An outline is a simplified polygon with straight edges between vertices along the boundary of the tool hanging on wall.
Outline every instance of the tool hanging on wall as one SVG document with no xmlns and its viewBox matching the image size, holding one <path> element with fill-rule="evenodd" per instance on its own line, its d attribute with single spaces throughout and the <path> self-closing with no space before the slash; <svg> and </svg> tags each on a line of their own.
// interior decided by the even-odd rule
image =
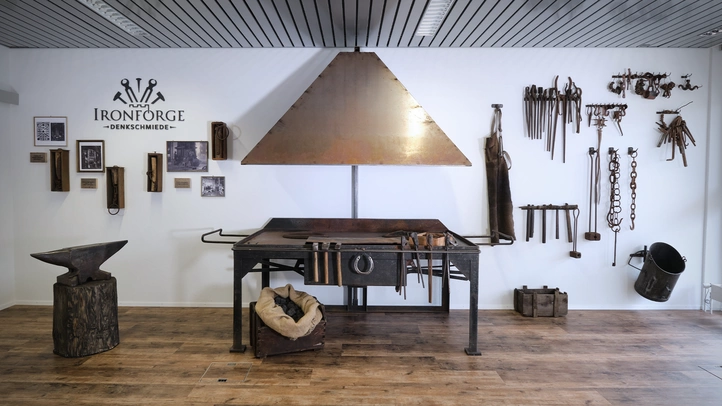
<svg viewBox="0 0 722 406">
<path fill-rule="evenodd" d="M 598 130 L 598 139 L 599 137 L 598 148 L 601 141 L 601 130 L 605 125 L 606 118 L 610 118 L 615 123 L 617 128 L 622 136 L 624 135 L 621 126 L 621 122 L 626 113 L 628 106 L 627 104 L 588 104 L 586 107 L 586 112 L 588 120 L 588 126 L 591 127 L 592 121 L 592 116 L 594 116 L 594 122 Z"/>
<path fill-rule="evenodd" d="M 513 206 L 510 188 L 509 173 L 511 166 L 511 159 L 508 153 L 503 149 L 502 125 L 501 121 L 503 104 L 492 104 L 494 111 L 491 134 L 485 141 L 485 156 L 487 183 L 490 237 L 492 243 L 499 243 L 500 239 L 514 241 L 515 237 L 513 214 Z"/>
<path fill-rule="evenodd" d="M 579 212 L 578 206 L 569 204 L 559 205 L 548 204 L 544 205 L 528 205 L 519 207 L 527 212 L 526 235 L 525 240 L 528 241 L 534 237 L 535 219 L 535 211 L 541 211 L 542 219 L 541 242 L 546 244 L 547 230 L 547 212 L 555 211 L 555 238 L 559 240 L 559 211 L 564 211 L 566 218 L 567 238 L 568 242 L 573 244 L 573 249 L 569 254 L 574 258 L 580 258 L 582 254 L 577 251 L 576 243 L 577 241 L 577 228 Z"/>
<path fill-rule="evenodd" d="M 559 94 L 558 99 L 560 114 L 562 117 L 562 161 L 565 162 L 566 148 L 566 124 L 572 124 L 572 130 L 579 134 L 580 130 L 580 124 L 582 120 L 581 110 L 582 100 L 582 89 L 576 86 L 576 85 L 569 76 L 568 81 L 564 88 L 564 92 Z M 554 140 L 552 140 L 552 160 L 554 151 Z"/>
<path fill-rule="evenodd" d="M 695 85 L 691 85 L 690 80 L 689 78 L 693 75 L 692 74 L 688 74 L 686 75 L 682 75 L 681 78 L 685 80 L 684 84 L 679 84 L 678 87 L 683 90 L 693 91 L 697 89 L 703 87 L 701 86 Z"/>
<path fill-rule="evenodd" d="M 677 147 L 682 157 L 684 166 L 687 167 L 686 148 L 690 142 L 696 146 L 695 140 L 685 122 L 680 115 L 680 110 L 691 102 L 675 110 L 666 110 L 658 111 L 657 114 L 660 114 L 660 120 L 658 123 L 658 130 L 663 133 L 657 146 L 660 147 L 668 142 L 672 145 L 672 157 L 668 161 L 674 160 L 675 154 L 675 147 Z M 664 114 L 674 114 L 678 116 L 668 125 L 664 121 Z"/>
<path fill-rule="evenodd" d="M 614 80 L 607 85 L 608 89 L 612 92 L 622 96 L 624 99 L 626 96 L 626 90 L 631 89 L 633 80 L 637 80 L 634 84 L 634 93 L 635 93 L 647 99 L 654 99 L 660 94 L 659 90 L 662 85 L 662 80 L 666 79 L 670 74 L 664 73 L 651 73 L 649 72 L 632 74 L 631 69 L 628 69 L 623 73 L 611 76 Z M 671 93 L 671 89 L 675 87 L 674 82 L 664 83 L 664 97 L 670 97 Z"/>
<path fill-rule="evenodd" d="M 589 202 L 589 221 L 588 230 L 585 234 L 585 239 L 591 241 L 601 241 L 601 236 L 597 231 L 597 225 L 598 209 L 600 198 L 600 163 L 599 150 L 592 147 L 589 148 L 590 164 L 590 179 Z M 594 231 L 592 231 L 592 219 L 594 219 Z M 592 206 L 594 206 L 594 214 L 592 214 Z"/>
<path fill-rule="evenodd" d="M 610 228 L 615 233 L 614 244 L 614 260 L 611 266 L 616 266 L 617 237 L 621 228 L 620 226 L 623 219 L 618 218 L 621 211 L 621 194 L 619 185 L 620 173 L 619 151 L 610 146 L 608 153 L 610 158 L 609 166 L 610 194 L 610 207 L 607 216 L 607 221 Z"/>
<path fill-rule="evenodd" d="M 676 84 L 675 83 L 671 81 L 667 82 L 666 78 L 662 80 L 664 83 L 659 84 L 659 88 L 662 89 L 662 96 L 666 98 L 670 98 L 671 96 L 671 90 L 675 88 Z"/>
<path fill-rule="evenodd" d="M 614 80 L 608 84 L 608 89 L 612 92 L 622 96 L 624 98 L 626 98 L 626 91 L 632 87 L 632 76 L 631 69 L 628 69 L 625 73 L 612 76 L 613 78 L 617 79 L 616 86 Z"/>
<path fill-rule="evenodd" d="M 556 103 L 556 92 L 551 91 L 554 89 L 545 89 L 540 86 L 533 85 L 525 87 L 524 100 L 524 108 L 527 136 L 532 139 L 542 139 L 545 134 L 549 136 L 547 125 L 550 122 L 549 111 L 553 110 L 553 104 Z"/>
<path fill-rule="evenodd" d="M 559 115 L 562 119 L 562 145 L 563 163 L 565 159 L 566 135 L 566 125 L 571 124 L 576 133 L 580 133 L 582 90 L 568 76 L 568 82 L 564 87 L 564 91 L 560 92 L 558 86 L 558 76 L 555 76 L 553 88 L 546 89 L 533 85 L 525 88 L 524 97 L 524 112 L 527 136 L 531 139 L 543 139 L 546 135 L 545 150 L 550 153 L 553 160 L 556 144 L 556 132 Z"/>
<path fill-rule="evenodd" d="M 573 221 L 573 248 L 570 252 L 570 257 L 578 259 L 581 258 L 581 253 L 577 249 L 577 245 L 578 223 L 578 219 L 580 212 L 578 208 L 573 211 L 574 216 Z"/>
<path fill-rule="evenodd" d="M 630 230 L 634 230 L 635 226 L 634 222 L 636 218 L 636 193 L 637 163 L 636 159 L 638 155 L 638 150 L 632 147 L 628 147 L 628 155 L 630 155 L 632 160 L 631 164 L 630 179 L 631 202 L 630 205 Z"/>
<path fill-rule="evenodd" d="M 107 207 L 109 214 L 114 215 L 118 214 L 120 210 L 125 208 L 124 203 L 124 167 L 113 166 L 107 168 Z"/>
</svg>

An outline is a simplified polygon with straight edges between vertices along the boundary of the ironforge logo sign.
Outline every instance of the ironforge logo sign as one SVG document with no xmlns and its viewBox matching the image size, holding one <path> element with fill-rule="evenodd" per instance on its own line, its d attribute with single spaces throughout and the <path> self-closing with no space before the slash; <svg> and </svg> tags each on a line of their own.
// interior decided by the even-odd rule
<svg viewBox="0 0 722 406">
<path fill-rule="evenodd" d="M 117 91 L 111 101 L 122 104 L 121 108 L 110 110 L 95 108 L 95 121 L 110 122 L 102 127 L 114 130 L 167 130 L 176 128 L 173 124 L 185 121 L 184 110 L 163 109 L 159 108 L 165 101 L 165 97 L 160 91 L 156 91 L 157 81 L 149 78 L 146 85 L 141 78 L 136 78 L 135 90 L 129 79 L 125 78 L 120 81 L 122 89 Z"/>
</svg>

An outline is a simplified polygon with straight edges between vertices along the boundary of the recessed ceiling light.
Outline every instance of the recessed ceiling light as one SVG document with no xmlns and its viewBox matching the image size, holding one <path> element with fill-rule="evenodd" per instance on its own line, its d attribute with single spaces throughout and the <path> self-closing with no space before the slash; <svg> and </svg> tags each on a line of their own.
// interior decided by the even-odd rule
<svg viewBox="0 0 722 406">
<path fill-rule="evenodd" d="M 703 33 L 699 34 L 699 36 L 713 36 L 721 32 L 722 32 L 722 28 L 715 28 L 717 29 L 710 30 Z"/>
<path fill-rule="evenodd" d="M 134 23 L 119 12 L 101 0 L 77 0 L 81 3 L 88 7 L 95 12 L 106 19 L 130 34 L 134 36 L 150 36 L 147 32 Z"/>
<path fill-rule="evenodd" d="M 449 10 L 454 1 L 455 0 L 431 0 L 428 5 L 424 13 L 424 14 L 415 34 L 417 36 L 430 36 L 435 34 Z"/>
</svg>

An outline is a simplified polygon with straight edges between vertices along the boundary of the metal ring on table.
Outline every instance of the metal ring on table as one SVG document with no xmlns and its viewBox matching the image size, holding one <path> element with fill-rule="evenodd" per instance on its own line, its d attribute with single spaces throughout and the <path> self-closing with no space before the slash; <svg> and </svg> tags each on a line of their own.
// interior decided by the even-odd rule
<svg viewBox="0 0 722 406">
<path fill-rule="evenodd" d="M 362 253 L 364 254 L 356 255 L 352 264 L 352 270 L 356 273 L 362 275 L 368 275 L 373 271 L 374 267 L 374 262 L 372 257 L 366 253 Z M 359 262 L 362 257 L 365 258 L 368 268 L 365 272 L 359 269 Z"/>
</svg>

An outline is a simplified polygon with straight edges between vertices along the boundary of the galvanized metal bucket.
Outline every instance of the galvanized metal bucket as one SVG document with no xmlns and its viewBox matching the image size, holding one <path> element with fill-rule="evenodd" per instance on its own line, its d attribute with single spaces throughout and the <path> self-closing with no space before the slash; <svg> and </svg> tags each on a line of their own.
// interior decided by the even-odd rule
<svg viewBox="0 0 722 406">
<path fill-rule="evenodd" d="M 635 291 L 644 297 L 650 300 L 660 302 L 664 302 L 668 300 L 679 277 L 684 270 L 686 259 L 679 254 L 678 251 L 668 244 L 661 242 L 656 242 L 651 245 L 649 249 L 644 251 L 645 261 L 640 273 L 634 285 Z M 638 253 L 631 256 L 642 256 Z"/>
</svg>

